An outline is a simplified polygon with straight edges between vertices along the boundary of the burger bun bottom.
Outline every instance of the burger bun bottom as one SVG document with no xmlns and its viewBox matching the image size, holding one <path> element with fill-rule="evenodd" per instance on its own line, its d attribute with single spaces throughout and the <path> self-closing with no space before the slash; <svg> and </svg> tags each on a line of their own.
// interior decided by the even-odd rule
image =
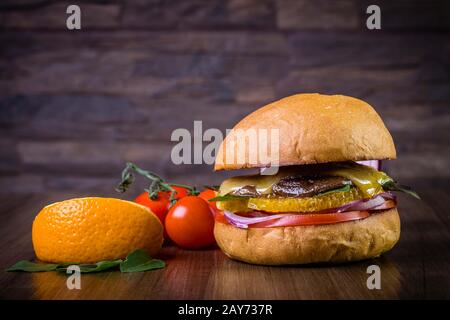
<svg viewBox="0 0 450 320">
<path fill-rule="evenodd" d="M 216 222 L 214 232 L 218 245 L 227 256 L 233 259 L 253 264 L 266 265 L 293 265 L 317 263 L 337 263 L 362 260 L 377 257 L 393 248 L 400 238 L 400 220 L 397 209 L 394 208 L 373 214 L 367 218 L 360 220 L 324 225 L 297 226 L 265 228 L 252 228 L 244 229 L 220 222 Z"/>
</svg>

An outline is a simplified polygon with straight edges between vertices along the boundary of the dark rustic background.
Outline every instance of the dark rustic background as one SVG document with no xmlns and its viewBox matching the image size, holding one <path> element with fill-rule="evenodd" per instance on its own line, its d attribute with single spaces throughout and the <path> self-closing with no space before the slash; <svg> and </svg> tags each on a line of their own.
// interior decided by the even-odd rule
<svg viewBox="0 0 450 320">
<path fill-rule="evenodd" d="M 393 135 L 398 149 L 398 160 L 386 164 L 393 176 L 406 183 L 448 187 L 450 179 L 450 1 L 375 1 L 382 9 L 382 31 L 370 31 L 365 28 L 366 8 L 372 1 L 342 0 L 251 0 L 99 1 L 1 0 L 0 5 L 0 176 L 0 193 L 75 192 L 89 194 L 106 194 L 111 192 L 126 161 L 132 161 L 175 182 L 210 184 L 219 182 L 225 174 L 214 175 L 209 165 L 177 166 L 170 163 L 170 135 L 173 129 L 181 127 L 191 129 L 194 120 L 204 120 L 204 127 L 229 128 L 245 115 L 267 102 L 298 92 L 340 93 L 365 99 L 380 112 Z M 82 31 L 68 31 L 65 26 L 67 4 L 78 3 L 82 11 Z"/>
</svg>

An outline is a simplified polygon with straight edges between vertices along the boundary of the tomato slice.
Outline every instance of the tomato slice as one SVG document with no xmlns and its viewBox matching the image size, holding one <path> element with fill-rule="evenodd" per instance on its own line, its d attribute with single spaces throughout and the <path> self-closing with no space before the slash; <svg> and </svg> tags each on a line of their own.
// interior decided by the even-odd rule
<svg viewBox="0 0 450 320">
<path fill-rule="evenodd" d="M 288 215 L 282 218 L 272 220 L 253 224 L 248 227 L 252 228 L 282 227 L 293 226 L 318 225 L 329 224 L 351 221 L 367 218 L 370 215 L 368 211 L 348 211 L 350 212 L 336 213 L 310 214 L 298 214 Z M 219 218 L 218 221 L 222 222 L 222 221 L 227 219 L 222 215 L 223 219 Z"/>
</svg>

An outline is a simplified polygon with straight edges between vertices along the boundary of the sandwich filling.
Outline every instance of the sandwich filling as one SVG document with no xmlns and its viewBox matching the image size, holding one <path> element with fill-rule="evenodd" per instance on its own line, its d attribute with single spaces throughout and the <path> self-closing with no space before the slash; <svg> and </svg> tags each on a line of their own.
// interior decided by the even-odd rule
<svg viewBox="0 0 450 320">
<path fill-rule="evenodd" d="M 318 224 L 340 222 L 344 216 L 344 212 L 359 212 L 364 214 L 351 215 L 352 220 L 368 217 L 370 213 L 395 207 L 396 203 L 395 197 L 390 191 L 404 191 L 416 196 L 413 192 L 398 185 L 387 174 L 372 167 L 352 162 L 282 167 L 276 175 L 269 176 L 259 175 L 250 175 L 234 177 L 224 181 L 220 187 L 216 199 L 218 208 L 224 211 L 226 221 L 241 227 L 251 227 L 260 226 L 262 216 L 268 220 L 286 219 L 286 215 L 295 215 L 289 219 L 290 223 L 296 219 L 295 225 L 303 225 L 306 217 L 313 215 L 320 218 L 308 219 L 308 224 Z M 325 215 L 331 214 L 340 215 L 332 219 L 324 219 Z M 323 223 L 311 223 L 315 220 Z M 281 226 L 278 220 L 276 226 Z M 248 220 L 253 218 L 259 218 L 261 219 Z"/>
</svg>

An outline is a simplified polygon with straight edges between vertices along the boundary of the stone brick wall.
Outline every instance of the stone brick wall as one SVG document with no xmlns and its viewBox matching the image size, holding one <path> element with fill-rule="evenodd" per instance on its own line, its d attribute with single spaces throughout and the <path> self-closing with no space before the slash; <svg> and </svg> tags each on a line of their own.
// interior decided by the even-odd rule
<svg viewBox="0 0 450 320">
<path fill-rule="evenodd" d="M 213 174 L 209 165 L 177 166 L 170 163 L 170 135 L 173 129 L 181 127 L 191 129 L 195 120 L 204 120 L 204 128 L 229 128 L 245 115 L 268 102 L 296 92 L 340 93 L 359 97 L 369 102 L 381 113 L 396 142 L 399 160 L 388 163 L 386 168 L 399 180 L 427 185 L 436 184 L 449 186 L 450 176 L 450 1 L 376 1 L 382 12 L 382 30 L 370 31 L 365 28 L 366 7 L 373 2 L 353 0 L 180 0 L 166 1 L 160 0 L 96 1 L 2 0 L 0 7 L 0 192 L 28 192 L 67 191 L 107 193 L 112 190 L 125 161 L 133 161 L 174 181 L 201 185 L 219 183 L 227 173 Z M 82 31 L 69 31 L 65 28 L 66 6 L 73 3 L 79 4 L 82 11 Z"/>
</svg>

